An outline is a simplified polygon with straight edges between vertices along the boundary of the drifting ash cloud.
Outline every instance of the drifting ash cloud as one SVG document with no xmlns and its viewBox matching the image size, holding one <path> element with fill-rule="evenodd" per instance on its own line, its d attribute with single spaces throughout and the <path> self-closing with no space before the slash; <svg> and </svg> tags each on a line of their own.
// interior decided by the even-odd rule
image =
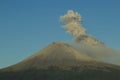
<svg viewBox="0 0 120 80">
<path fill-rule="evenodd" d="M 77 44 L 79 43 L 73 42 L 69 42 L 69 46 L 70 45 L 79 51 L 95 59 L 96 60 L 109 63 L 120 65 L 120 57 L 119 59 L 120 55 L 120 51 L 118 51 L 109 47 L 103 46 L 99 46 L 89 45 L 85 45 L 81 43 Z"/>
<path fill-rule="evenodd" d="M 117 51 L 111 48 L 110 48 L 107 46 L 102 42 L 98 40 L 89 34 L 88 34 L 86 30 L 82 25 L 81 22 L 82 24 L 82 19 L 81 15 L 77 12 L 75 12 L 72 10 L 68 10 L 68 12 L 64 15 L 60 17 L 60 19 L 64 24 L 65 25 L 61 27 L 63 28 L 68 32 L 66 33 L 72 34 L 74 38 L 73 37 L 73 42 L 69 43 L 69 44 L 81 52 L 82 51 L 84 53 L 97 60 L 111 63 L 116 64 L 120 64 L 120 59 L 117 58 L 118 54 L 120 57 L 120 52 Z"/>
<path fill-rule="evenodd" d="M 97 40 L 93 37 L 88 34 L 87 35 L 86 29 L 82 26 L 81 22 L 82 24 L 82 18 L 79 13 L 75 12 L 71 10 L 70 10 L 67 12 L 68 13 L 60 17 L 60 19 L 63 23 L 64 22 L 65 25 L 63 27 L 67 32 L 68 33 L 72 34 L 74 36 L 74 40 L 73 38 L 74 42 L 82 43 L 86 44 L 84 43 L 91 45 L 96 45 L 103 46 L 103 43 Z"/>
</svg>

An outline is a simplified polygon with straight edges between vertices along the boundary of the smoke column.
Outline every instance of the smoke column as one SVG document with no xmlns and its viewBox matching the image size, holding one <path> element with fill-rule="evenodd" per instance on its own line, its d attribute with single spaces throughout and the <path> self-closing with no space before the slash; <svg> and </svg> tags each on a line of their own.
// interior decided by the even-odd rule
<svg viewBox="0 0 120 80">
<path fill-rule="evenodd" d="M 81 14 L 76 13 L 78 12 L 72 12 L 74 11 L 70 10 L 66 13 L 68 14 L 64 14 L 66 15 L 60 17 L 60 20 L 65 23 L 65 26 L 62 27 L 69 33 L 72 34 L 75 38 L 76 39 L 80 38 L 79 37 L 87 35 L 85 28 L 81 26 L 82 19 L 80 15 Z"/>
<path fill-rule="evenodd" d="M 97 60 L 111 63 L 115 64 L 120 64 L 120 58 L 119 60 L 117 56 L 119 55 L 120 57 L 120 52 L 117 51 L 111 48 L 110 48 L 103 43 L 96 39 L 92 36 L 88 34 L 87 35 L 86 29 L 81 25 L 82 21 L 82 18 L 80 14 L 71 10 L 67 10 L 69 11 L 64 15 L 60 17 L 60 19 L 63 23 L 64 22 L 65 25 L 63 27 L 66 31 L 74 36 L 73 42 L 69 43 L 72 46 L 81 52 L 82 52 L 93 58 Z M 116 62 L 117 60 L 117 63 Z"/>
<path fill-rule="evenodd" d="M 65 25 L 63 27 L 66 31 L 74 36 L 74 41 L 76 42 L 85 44 L 90 45 L 104 46 L 103 43 L 97 40 L 93 37 L 88 34 L 87 33 L 85 28 L 81 25 L 82 21 L 82 18 L 79 13 L 75 12 L 71 10 L 70 10 L 67 12 L 68 13 L 60 17 L 60 19 L 63 23 L 64 22 Z"/>
</svg>

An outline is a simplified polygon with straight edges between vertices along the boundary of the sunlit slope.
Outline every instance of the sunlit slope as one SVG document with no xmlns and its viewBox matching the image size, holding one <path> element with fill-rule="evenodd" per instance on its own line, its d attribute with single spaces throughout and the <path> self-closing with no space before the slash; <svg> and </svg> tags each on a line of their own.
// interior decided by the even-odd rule
<svg viewBox="0 0 120 80">
<path fill-rule="evenodd" d="M 0 80 L 37 80 L 74 80 L 115 80 L 120 80 L 120 66 L 118 66 L 101 62 L 96 61 L 90 57 L 86 55 L 83 53 L 81 53 L 67 44 L 63 43 L 56 42 L 49 45 L 40 51 L 31 56 L 25 60 L 19 63 L 14 65 L 0 70 Z"/>
</svg>

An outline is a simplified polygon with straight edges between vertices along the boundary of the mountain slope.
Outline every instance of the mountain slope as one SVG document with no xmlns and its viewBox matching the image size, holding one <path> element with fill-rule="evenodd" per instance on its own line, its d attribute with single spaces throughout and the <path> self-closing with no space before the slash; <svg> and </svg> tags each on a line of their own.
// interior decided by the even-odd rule
<svg viewBox="0 0 120 80">
<path fill-rule="evenodd" d="M 11 66 L 7 68 L 4 69 L 7 70 L 19 70 L 33 68 L 46 68 L 50 66 L 59 66 L 57 67 L 71 66 L 78 65 L 79 60 L 81 63 L 81 61 L 84 62 L 82 61 L 87 62 L 93 61 L 95 60 L 90 57 L 86 55 L 79 52 L 70 46 L 66 44 L 60 43 L 53 43 L 46 47 L 42 50 L 33 55 L 27 59 L 15 65 Z"/>
<path fill-rule="evenodd" d="M 35 54 L 23 61 L 15 65 L 0 70 L 0 80 L 115 80 L 120 80 L 120 66 L 118 66 L 110 64 L 100 62 L 96 61 L 90 57 L 84 54 L 79 52 L 75 49 L 68 45 L 69 44 L 60 43 L 56 42 L 58 43 L 53 43 L 46 47 L 42 50 Z"/>
</svg>

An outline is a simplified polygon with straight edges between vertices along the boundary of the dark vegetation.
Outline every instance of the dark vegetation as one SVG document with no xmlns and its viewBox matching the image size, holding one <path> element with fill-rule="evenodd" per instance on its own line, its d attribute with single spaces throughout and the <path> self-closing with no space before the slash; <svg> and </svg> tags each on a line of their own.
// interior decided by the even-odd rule
<svg viewBox="0 0 120 80">
<path fill-rule="evenodd" d="M 120 71 L 114 70 L 109 71 L 93 70 L 80 70 L 80 68 L 74 67 L 70 69 L 67 70 L 61 69 L 54 67 L 49 67 L 51 68 L 44 70 L 46 69 L 36 70 L 32 69 L 30 70 L 11 72 L 4 72 L 0 73 L 0 80 L 120 80 Z"/>
</svg>

